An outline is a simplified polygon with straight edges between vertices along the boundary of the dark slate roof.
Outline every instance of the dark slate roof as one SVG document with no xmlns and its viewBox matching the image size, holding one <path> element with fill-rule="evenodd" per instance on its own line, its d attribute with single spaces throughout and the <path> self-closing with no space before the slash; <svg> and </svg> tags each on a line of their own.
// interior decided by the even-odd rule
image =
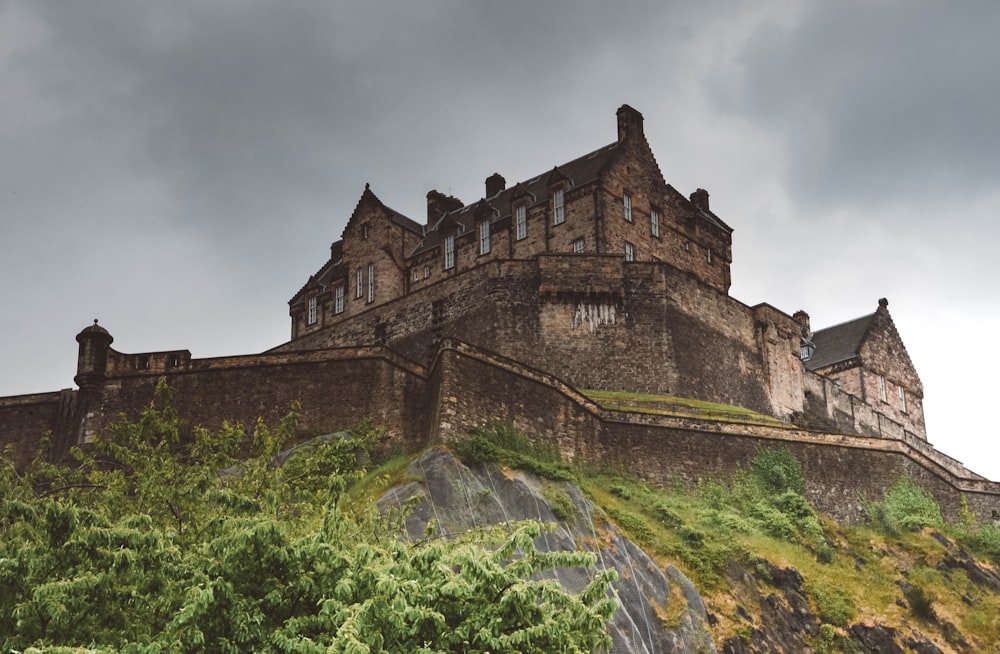
<svg viewBox="0 0 1000 654">
<path fill-rule="evenodd" d="M 876 314 L 873 313 L 850 321 L 814 332 L 811 338 L 816 347 L 815 353 L 805 364 L 808 370 L 815 370 L 848 360 L 858 355 L 863 340 Z"/>
<path fill-rule="evenodd" d="M 596 180 L 601 170 L 619 148 L 620 142 L 614 142 L 567 163 L 556 167 L 519 184 L 514 184 L 485 200 L 494 209 L 494 222 L 510 217 L 512 213 L 512 201 L 519 186 L 532 196 L 528 207 L 549 201 L 548 185 L 553 174 L 564 177 L 570 181 L 571 189 Z M 472 233 L 479 202 L 475 202 L 447 214 L 427 231 L 426 236 L 408 256 L 412 256 L 438 247 L 443 239 L 438 227 L 446 218 L 458 224 L 457 234 Z"/>
</svg>

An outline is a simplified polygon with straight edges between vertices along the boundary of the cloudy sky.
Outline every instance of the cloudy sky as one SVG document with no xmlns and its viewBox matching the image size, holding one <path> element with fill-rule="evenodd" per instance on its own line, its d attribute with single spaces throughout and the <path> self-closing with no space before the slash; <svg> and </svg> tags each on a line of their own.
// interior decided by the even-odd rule
<svg viewBox="0 0 1000 654">
<path fill-rule="evenodd" d="M 992 411 L 1000 356 L 991 341 L 1000 330 L 997 245 L 1000 241 L 1000 45 L 1000 4 L 989 1 L 956 4 L 923 0 L 688 2 L 662 0 L 605 2 L 428 0 L 423 2 L 314 0 L 0 1 L 0 396 L 72 387 L 78 331 L 98 317 L 125 353 L 186 347 L 196 357 L 258 352 L 288 340 L 287 301 L 329 254 L 367 181 L 386 204 L 419 220 L 425 215 L 425 193 L 433 187 L 471 202 L 483 196 L 483 179 L 497 170 L 512 184 L 615 140 L 615 109 L 626 102 L 644 113 L 646 132 L 666 179 L 684 193 L 706 187 L 714 210 L 735 229 L 732 295 L 749 304 L 765 301 L 789 313 L 805 308 L 817 329 L 872 312 L 883 296 L 922 378 L 930 442 L 976 471 L 1000 480 L 1000 429 Z"/>
</svg>

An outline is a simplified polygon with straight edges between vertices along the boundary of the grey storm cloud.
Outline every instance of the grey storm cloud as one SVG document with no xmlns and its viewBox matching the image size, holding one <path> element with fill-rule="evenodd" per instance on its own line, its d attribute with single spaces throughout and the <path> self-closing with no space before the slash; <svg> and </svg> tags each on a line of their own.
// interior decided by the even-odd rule
<svg viewBox="0 0 1000 654">
<path fill-rule="evenodd" d="M 860 205 L 896 201 L 900 196 L 973 193 L 994 187 L 1000 171 L 1000 131 L 995 128 L 1000 107 L 1000 43 L 995 33 L 1000 17 L 1000 5 L 992 2 L 944 3 L 931 0 L 911 2 L 851 2 L 805 3 L 799 11 L 761 26 L 738 55 L 737 74 L 717 75 L 712 81 L 713 94 L 731 110 L 781 134 L 788 152 L 789 186 L 798 197 Z"/>
</svg>

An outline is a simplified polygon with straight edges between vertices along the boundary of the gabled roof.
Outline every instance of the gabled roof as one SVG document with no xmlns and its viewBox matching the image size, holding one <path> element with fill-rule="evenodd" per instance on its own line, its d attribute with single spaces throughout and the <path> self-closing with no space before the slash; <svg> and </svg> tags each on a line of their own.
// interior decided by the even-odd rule
<svg viewBox="0 0 1000 654">
<path fill-rule="evenodd" d="M 575 187 L 591 182 L 597 179 L 602 169 L 622 145 L 618 142 L 614 142 L 546 172 L 537 175 L 526 181 L 519 182 L 488 198 L 489 205 L 497 212 L 493 222 L 511 216 L 514 200 L 527 196 L 533 198 L 529 205 L 534 205 L 548 201 L 551 175 L 555 172 Z M 471 232 L 476 218 L 476 209 L 479 203 L 475 202 L 460 209 L 450 212 L 428 229 L 425 237 L 408 256 L 412 256 L 438 247 L 442 240 L 438 227 L 447 218 L 460 225 L 459 233 Z"/>
<path fill-rule="evenodd" d="M 374 193 L 370 188 L 370 184 L 366 183 L 364 190 L 347 224 L 348 225 L 352 224 L 357 216 L 361 213 L 363 209 L 370 205 L 380 208 L 386 213 L 391 222 L 420 236 L 424 236 L 424 227 L 420 224 L 384 204 Z M 346 232 L 347 226 L 344 227 Z"/>
<path fill-rule="evenodd" d="M 846 361 L 857 356 L 866 335 L 877 314 L 873 313 L 862 317 L 812 333 L 811 339 L 816 347 L 815 353 L 805 364 L 808 370 L 815 370 Z"/>
</svg>

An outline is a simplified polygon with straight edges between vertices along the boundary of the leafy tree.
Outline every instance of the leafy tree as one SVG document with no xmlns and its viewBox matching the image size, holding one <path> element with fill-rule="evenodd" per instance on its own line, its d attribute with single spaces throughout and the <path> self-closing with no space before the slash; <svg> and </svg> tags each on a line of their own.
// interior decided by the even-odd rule
<svg viewBox="0 0 1000 654">
<path fill-rule="evenodd" d="M 18 472 L 8 451 L 0 468 L 0 650 L 84 648 L 95 651 L 148 652 L 582 652 L 602 649 L 610 643 L 605 624 L 616 607 L 607 590 L 613 572 L 599 572 L 581 594 L 568 594 L 552 580 L 538 580 L 539 573 L 555 568 L 593 565 L 593 555 L 576 552 L 540 553 L 533 544 L 543 527 L 535 523 L 518 524 L 511 534 L 481 530 L 458 540 L 405 541 L 397 522 L 368 507 L 345 507 L 345 491 L 362 473 L 359 464 L 379 433 L 367 423 L 341 435 L 300 447 L 284 465 L 276 465 L 276 456 L 288 447 L 297 425 L 296 409 L 274 430 L 259 422 L 247 437 L 239 425 L 226 425 L 216 432 L 195 428 L 187 432 L 169 402 L 169 389 L 162 384 L 155 400 L 134 423 L 121 418 L 90 451 L 74 450 L 72 465 L 50 465 L 40 456 L 28 471 Z"/>
</svg>

